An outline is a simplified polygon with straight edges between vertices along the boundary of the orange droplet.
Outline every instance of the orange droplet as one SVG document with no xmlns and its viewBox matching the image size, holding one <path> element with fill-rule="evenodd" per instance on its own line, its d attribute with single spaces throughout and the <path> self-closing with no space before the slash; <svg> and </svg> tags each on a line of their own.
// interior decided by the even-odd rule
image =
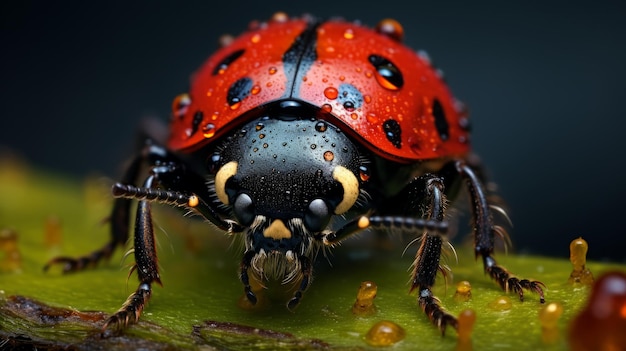
<svg viewBox="0 0 626 351">
<path fill-rule="evenodd" d="M 176 96 L 172 104 L 173 117 L 177 118 L 181 118 L 186 114 L 188 107 L 191 103 L 191 99 L 189 95 L 187 94 L 181 94 L 177 96 Z"/>
<path fill-rule="evenodd" d="M 370 95 L 364 95 L 364 97 L 363 97 L 365 102 L 368 103 L 370 103 L 372 99 Z"/>
<path fill-rule="evenodd" d="M 257 33 L 255 34 L 251 37 L 251 42 L 256 44 L 256 43 L 260 42 L 261 39 L 261 35 Z"/>
<path fill-rule="evenodd" d="M 215 132 L 215 125 L 211 123 L 204 125 L 202 132 L 203 131 L 204 138 L 210 138 L 214 136 Z"/>
<path fill-rule="evenodd" d="M 370 112 L 366 116 L 366 120 L 371 124 L 375 124 L 378 120 L 378 119 L 375 114 Z"/>
<path fill-rule="evenodd" d="M 266 83 L 266 87 L 271 87 L 273 84 L 271 81 Z"/>
<path fill-rule="evenodd" d="M 252 95 L 256 95 L 257 94 L 261 91 L 261 87 L 258 85 L 254 85 L 251 89 L 251 91 L 250 91 Z"/>
<path fill-rule="evenodd" d="M 405 338 L 406 333 L 404 329 L 397 324 L 393 322 L 389 321 L 381 321 L 372 326 L 371 328 L 367 333 L 365 339 L 368 344 L 372 346 L 390 346 Z"/>
<path fill-rule="evenodd" d="M 211 120 L 216 121 L 219 116 L 219 112 L 214 112 L 211 116 Z"/>
<path fill-rule="evenodd" d="M 323 156 L 325 160 L 326 161 L 330 162 L 331 161 L 334 159 L 334 153 L 331 151 L 328 151 L 324 152 Z"/>
<path fill-rule="evenodd" d="M 193 195 L 191 197 L 190 195 L 188 202 L 188 206 L 192 207 L 196 207 L 199 203 L 199 200 L 197 196 Z"/>
<path fill-rule="evenodd" d="M 626 350 L 626 306 L 626 274 L 622 271 L 609 271 L 600 276 L 594 284 L 586 305 L 570 324 L 569 339 L 571 349 L 575 351 L 582 350 Z"/>
<path fill-rule="evenodd" d="M 354 120 L 358 119 L 358 114 L 356 113 L 352 113 L 351 112 L 350 117 Z"/>
<path fill-rule="evenodd" d="M 329 99 L 332 100 L 336 99 L 338 96 L 338 91 L 336 88 L 332 87 L 327 87 L 324 91 L 324 96 Z"/>
<path fill-rule="evenodd" d="M 241 102 L 240 101 L 238 102 L 233 103 L 235 104 L 230 105 L 230 109 L 232 110 L 236 110 L 237 109 L 241 106 Z"/>
<path fill-rule="evenodd" d="M 383 19 L 378 23 L 376 27 L 376 31 L 381 34 L 391 38 L 399 42 L 403 40 L 404 31 L 402 25 L 397 21 L 393 19 Z"/>
<path fill-rule="evenodd" d="M 332 110 L 332 106 L 329 104 L 324 104 L 321 106 L 321 110 L 326 113 L 330 113 Z"/>
<path fill-rule="evenodd" d="M 461 281 L 457 284 L 456 291 L 454 297 L 456 301 L 462 302 L 466 302 L 470 300 L 471 298 L 471 286 L 470 282 L 466 281 Z"/>
<path fill-rule="evenodd" d="M 281 23 L 287 22 L 289 18 L 288 19 L 288 15 L 284 12 L 277 12 L 273 14 L 271 18 L 271 21 Z"/>
<path fill-rule="evenodd" d="M 353 30 L 349 28 L 350 29 L 346 29 L 344 33 L 344 38 L 349 40 L 354 38 L 354 34 Z"/>
<path fill-rule="evenodd" d="M 499 311 L 503 311 L 511 309 L 512 305 L 512 303 L 511 299 L 507 296 L 501 296 L 489 304 L 490 307 L 495 310 Z"/>
<path fill-rule="evenodd" d="M 269 70 L 269 74 L 272 75 L 276 73 L 277 72 L 277 68 L 275 67 L 270 67 Z"/>
</svg>

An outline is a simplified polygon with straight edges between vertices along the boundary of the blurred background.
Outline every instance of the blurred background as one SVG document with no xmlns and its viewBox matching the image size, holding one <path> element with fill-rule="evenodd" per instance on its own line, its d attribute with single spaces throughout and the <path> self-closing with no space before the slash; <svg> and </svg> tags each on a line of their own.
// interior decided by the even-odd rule
<svg viewBox="0 0 626 351">
<path fill-rule="evenodd" d="M 389 16 L 404 24 L 406 44 L 416 49 L 425 49 L 445 73 L 452 91 L 469 106 L 473 123 L 473 143 L 510 207 L 513 223 L 512 238 L 516 252 L 568 257 L 568 242 L 581 235 L 590 243 L 590 259 L 626 262 L 626 231 L 622 220 L 626 193 L 624 147 L 626 120 L 626 2 L 620 0 L 529 2 L 452 2 L 391 0 L 383 1 L 265 1 L 123 2 L 107 2 L 107 6 L 81 1 L 53 2 L 24 0 L 0 4 L 0 78 L 1 85 L 0 150 L 17 154 L 35 167 L 80 179 L 92 173 L 118 179 L 123 161 L 132 155 L 137 127 L 144 117 L 168 118 L 173 97 L 187 90 L 190 74 L 216 49 L 219 35 L 242 33 L 252 19 L 265 20 L 278 10 L 293 15 L 308 13 L 322 17 L 340 16 L 372 26 Z"/>
</svg>

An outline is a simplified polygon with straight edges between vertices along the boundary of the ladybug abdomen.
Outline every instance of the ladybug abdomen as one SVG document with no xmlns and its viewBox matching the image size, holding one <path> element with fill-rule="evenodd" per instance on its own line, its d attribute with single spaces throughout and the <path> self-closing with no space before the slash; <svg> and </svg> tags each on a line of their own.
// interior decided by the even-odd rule
<svg viewBox="0 0 626 351">
<path fill-rule="evenodd" d="M 464 112 L 430 63 L 400 42 L 398 37 L 351 23 L 340 21 L 324 22 L 306 19 L 271 21 L 239 37 L 208 60 L 198 73 L 189 96 L 189 103 L 180 110 L 175 109 L 169 146 L 175 150 L 198 148 L 257 115 L 264 107 L 281 100 L 300 101 L 317 107 L 322 117 L 330 120 L 378 155 L 396 161 L 405 162 L 466 154 L 469 150 L 467 120 Z"/>
</svg>

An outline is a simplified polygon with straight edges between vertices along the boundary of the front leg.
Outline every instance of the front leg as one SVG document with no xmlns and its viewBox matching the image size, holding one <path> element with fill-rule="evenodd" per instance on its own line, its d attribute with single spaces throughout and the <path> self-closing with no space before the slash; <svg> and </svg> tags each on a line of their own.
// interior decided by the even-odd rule
<svg viewBox="0 0 626 351">
<path fill-rule="evenodd" d="M 137 209 L 134 238 L 134 246 L 135 264 L 130 272 L 136 271 L 140 282 L 139 286 L 135 292 L 131 294 L 123 305 L 116 313 L 109 317 L 104 325 L 103 330 L 112 327 L 116 329 L 122 329 L 131 324 L 137 322 L 144 308 L 151 296 L 151 285 L 155 282 L 161 285 L 160 276 L 158 270 L 157 257 L 153 227 L 150 202 L 146 201 L 139 201 Z M 144 184 L 144 188 L 152 188 L 154 185 L 155 175 L 150 175 Z"/>
<path fill-rule="evenodd" d="M 520 279 L 514 276 L 505 268 L 499 265 L 493 257 L 495 235 L 505 236 L 506 234 L 502 228 L 493 224 L 488 201 L 480 181 L 471 167 L 464 162 L 458 161 L 453 164 L 456 171 L 466 182 L 469 191 L 472 208 L 474 227 L 475 249 L 475 254 L 482 257 L 484 268 L 486 273 L 499 284 L 502 289 L 506 291 L 511 291 L 518 294 L 520 301 L 524 301 L 524 289 L 532 291 L 538 294 L 541 304 L 545 302 L 543 290 L 544 284 L 538 281 L 524 279 Z"/>
<path fill-rule="evenodd" d="M 417 252 L 413 267 L 411 290 L 418 290 L 418 300 L 419 304 L 432 323 L 436 325 L 443 335 L 448 325 L 458 330 L 458 322 L 456 317 L 445 311 L 440 304 L 438 299 L 433 295 L 432 291 L 438 271 L 446 272 L 440 265 L 444 233 L 431 230 L 423 233 L 421 239 L 421 244 Z M 418 198 L 424 203 L 422 206 L 423 210 L 430 219 L 444 224 L 444 217 L 446 202 L 443 180 L 433 175 L 428 174 L 415 180 L 409 184 L 409 196 L 413 197 L 413 203 L 419 204 Z"/>
<path fill-rule="evenodd" d="M 413 180 L 398 197 L 390 200 L 389 205 L 381 207 L 397 209 L 393 204 L 407 204 L 407 216 L 360 216 L 345 224 L 335 232 L 326 233 L 321 239 L 325 245 L 331 246 L 360 231 L 367 228 L 382 228 L 403 230 L 411 233 L 422 232 L 420 240 L 421 244 L 417 252 L 413 266 L 411 291 L 418 290 L 418 303 L 431 322 L 437 326 L 443 334 L 448 326 L 458 329 L 458 323 L 456 317 L 446 311 L 440 304 L 439 300 L 432 292 L 437 273 L 444 270 L 440 265 L 440 259 L 445 235 L 448 229 L 448 224 L 444 219 L 446 200 L 443 179 L 431 174 L 427 174 Z M 426 218 L 417 217 L 418 213 Z"/>
</svg>

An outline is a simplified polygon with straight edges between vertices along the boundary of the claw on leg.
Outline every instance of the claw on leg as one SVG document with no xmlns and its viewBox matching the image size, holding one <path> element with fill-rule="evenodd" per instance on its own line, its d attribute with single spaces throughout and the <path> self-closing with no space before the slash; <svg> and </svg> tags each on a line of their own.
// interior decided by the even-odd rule
<svg viewBox="0 0 626 351">
<path fill-rule="evenodd" d="M 458 322 L 457 318 L 446 311 L 440 306 L 439 301 L 432 293 L 429 289 L 424 289 L 420 291 L 419 304 L 422 309 L 434 325 L 436 325 L 441 332 L 442 336 L 445 335 L 446 328 L 450 326 L 457 330 L 458 330 Z"/>
<path fill-rule="evenodd" d="M 108 318 L 103 327 L 103 330 L 111 329 L 120 330 L 126 328 L 129 324 L 133 324 L 137 322 L 141 314 L 151 295 L 151 289 L 149 284 L 144 283 L 139 286 L 137 290 L 128 297 L 126 301 L 120 309 L 110 317 Z"/>
<path fill-rule="evenodd" d="M 524 301 L 524 290 L 532 291 L 538 294 L 540 299 L 540 303 L 545 303 L 545 299 L 543 289 L 545 286 L 542 282 L 525 279 L 520 279 L 514 276 L 502 266 L 496 264 L 494 259 L 488 256 L 484 259 L 485 263 L 485 269 L 492 279 L 496 281 L 504 291 L 518 293 L 520 301 Z"/>
</svg>

